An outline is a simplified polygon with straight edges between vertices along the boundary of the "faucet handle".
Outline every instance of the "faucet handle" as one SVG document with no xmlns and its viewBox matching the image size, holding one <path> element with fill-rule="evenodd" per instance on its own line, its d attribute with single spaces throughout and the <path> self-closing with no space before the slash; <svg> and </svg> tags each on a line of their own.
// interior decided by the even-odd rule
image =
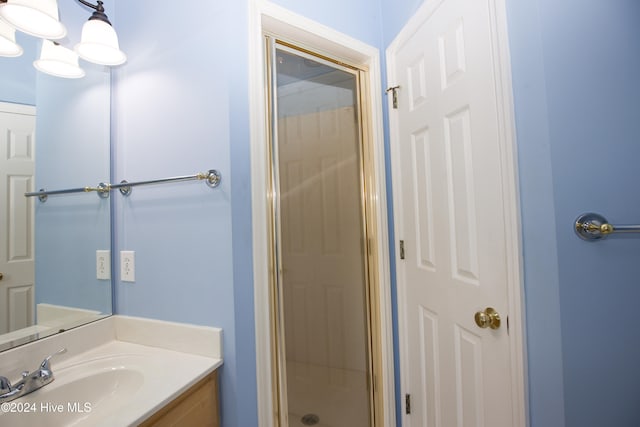
<svg viewBox="0 0 640 427">
<path fill-rule="evenodd" d="M 41 369 L 50 370 L 50 360 L 51 358 L 60 354 L 63 354 L 67 352 L 67 348 L 62 348 L 56 352 L 46 357 L 43 361 L 40 366 Z"/>
<path fill-rule="evenodd" d="M 0 376 L 0 394 L 2 394 L 11 391 L 11 384 L 9 380 L 5 377 L 4 376 Z"/>
</svg>

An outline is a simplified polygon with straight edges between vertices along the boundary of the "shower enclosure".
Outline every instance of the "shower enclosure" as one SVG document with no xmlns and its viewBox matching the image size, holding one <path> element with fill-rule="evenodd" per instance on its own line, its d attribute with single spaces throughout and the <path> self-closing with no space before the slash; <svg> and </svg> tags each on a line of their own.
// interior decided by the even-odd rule
<svg viewBox="0 0 640 427">
<path fill-rule="evenodd" d="M 364 164 L 359 70 L 269 38 L 267 51 L 270 62 L 271 137 L 274 243 L 274 319 L 278 349 L 276 368 L 279 381 L 280 423 L 292 427 L 311 425 L 330 427 L 350 427 L 373 425 L 372 394 L 371 320 L 368 270 Z"/>
</svg>

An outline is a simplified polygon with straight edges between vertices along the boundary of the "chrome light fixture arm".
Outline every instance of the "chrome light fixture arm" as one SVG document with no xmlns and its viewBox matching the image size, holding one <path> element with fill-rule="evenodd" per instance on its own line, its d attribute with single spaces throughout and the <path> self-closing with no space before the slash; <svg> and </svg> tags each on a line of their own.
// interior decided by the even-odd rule
<svg viewBox="0 0 640 427">
<path fill-rule="evenodd" d="M 98 0 L 96 5 L 84 0 L 77 0 L 82 4 L 94 10 L 92 15 L 88 20 L 99 20 L 105 22 L 110 25 L 112 25 L 107 16 L 103 5 L 103 1 Z"/>
</svg>

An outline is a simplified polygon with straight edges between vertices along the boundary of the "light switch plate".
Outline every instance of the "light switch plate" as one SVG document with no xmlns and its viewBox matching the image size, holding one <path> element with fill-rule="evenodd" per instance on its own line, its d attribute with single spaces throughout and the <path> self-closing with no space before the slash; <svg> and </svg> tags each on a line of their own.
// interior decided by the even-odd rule
<svg viewBox="0 0 640 427">
<path fill-rule="evenodd" d="M 135 282 L 135 251 L 121 251 L 120 254 L 120 277 L 121 281 L 126 282 Z"/>
</svg>

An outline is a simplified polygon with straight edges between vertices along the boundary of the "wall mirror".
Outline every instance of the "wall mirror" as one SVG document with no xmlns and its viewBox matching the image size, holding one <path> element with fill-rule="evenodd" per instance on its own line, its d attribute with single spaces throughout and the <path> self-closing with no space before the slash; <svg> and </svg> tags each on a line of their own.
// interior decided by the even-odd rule
<svg viewBox="0 0 640 427">
<path fill-rule="evenodd" d="M 108 68 L 80 62 L 87 75 L 79 79 L 63 79 L 36 71 L 32 64 L 40 52 L 41 40 L 16 31 L 16 39 L 25 52 L 18 58 L 0 57 L 0 133 L 0 274 L 0 351 L 104 317 L 112 313 L 112 285 L 110 268 L 111 216 L 110 198 L 101 198 L 95 193 L 80 193 L 51 196 L 43 203 L 36 197 L 25 198 L 24 193 L 41 189 L 51 190 L 95 186 L 102 182 L 110 182 L 110 95 L 111 73 Z M 82 24 L 88 17 L 88 13 L 73 2 L 60 4 L 60 18 L 67 26 L 69 34 L 59 43 L 72 48 L 77 41 Z"/>
</svg>

